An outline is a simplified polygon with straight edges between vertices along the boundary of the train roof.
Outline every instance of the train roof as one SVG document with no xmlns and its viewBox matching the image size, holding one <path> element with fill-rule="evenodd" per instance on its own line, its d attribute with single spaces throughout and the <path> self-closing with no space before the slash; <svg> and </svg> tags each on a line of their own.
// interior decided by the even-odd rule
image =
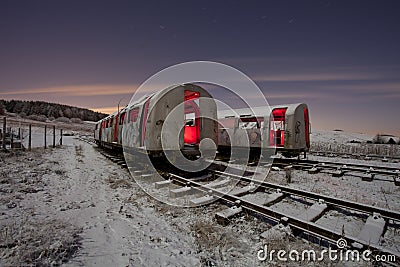
<svg viewBox="0 0 400 267">
<path fill-rule="evenodd" d="M 248 108 L 235 109 L 227 110 L 218 110 L 218 118 L 240 117 L 263 117 L 270 114 L 273 109 L 279 108 L 296 109 L 298 106 L 303 105 L 307 105 L 303 103 L 295 103 L 293 104 L 284 104 L 271 106 L 267 106 Z"/>
</svg>

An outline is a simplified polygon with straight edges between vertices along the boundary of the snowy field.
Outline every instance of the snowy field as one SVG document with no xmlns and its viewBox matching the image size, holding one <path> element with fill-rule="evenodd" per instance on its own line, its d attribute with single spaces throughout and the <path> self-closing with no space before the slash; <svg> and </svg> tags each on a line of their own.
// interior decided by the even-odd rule
<svg viewBox="0 0 400 267">
<path fill-rule="evenodd" d="M 391 156 L 400 157 L 400 145 L 378 144 L 373 144 L 367 143 L 372 141 L 375 136 L 362 133 L 352 133 L 340 131 L 335 131 L 313 130 L 310 136 L 311 146 L 311 151 L 329 151 L 335 153 L 347 153 L 365 155 L 374 155 Z M 389 138 L 393 138 L 394 141 L 399 142 L 400 137 L 394 136 L 393 137 L 384 137 L 383 139 L 386 143 Z"/>
<path fill-rule="evenodd" d="M 64 146 L 59 148 L 35 149 L 31 152 L 0 153 L 0 193 L 0 266 L 30 265 L 101 266 L 283 266 L 282 262 L 259 262 L 256 252 L 266 244 L 274 249 L 323 249 L 318 245 L 294 236 L 288 231 L 273 231 L 265 237 L 260 234 L 271 228 L 270 224 L 244 214 L 232 220 L 228 226 L 218 225 L 214 217 L 215 213 L 227 207 L 217 204 L 194 208 L 177 208 L 160 203 L 148 196 L 137 185 L 126 170 L 106 159 L 95 147 L 68 135 L 63 141 Z M 359 177 L 345 176 L 335 179 L 328 173 L 311 174 L 293 169 L 291 187 L 396 210 L 400 201 L 400 189 L 392 183 L 380 181 L 364 182 Z M 340 231 L 343 226 L 346 234 L 356 235 L 363 223 L 360 218 L 344 216 L 333 209 L 317 222 Z M 357 137 L 363 140 L 371 140 L 371 136 L 357 135 L 340 132 L 325 133 L 313 132 L 312 142 L 344 143 Z M 295 199 L 288 199 L 271 207 L 294 215 L 304 211 L 306 207 Z M 400 251 L 399 225 L 396 230 L 387 232 L 382 242 L 389 249 Z M 307 266 L 374 266 L 366 263 L 319 262 L 307 262 Z M 270 171 L 267 181 L 287 185 L 284 171 Z M 284 266 L 299 266 L 295 264 L 285 264 Z M 377 164 L 382 162 L 368 161 Z"/>
</svg>

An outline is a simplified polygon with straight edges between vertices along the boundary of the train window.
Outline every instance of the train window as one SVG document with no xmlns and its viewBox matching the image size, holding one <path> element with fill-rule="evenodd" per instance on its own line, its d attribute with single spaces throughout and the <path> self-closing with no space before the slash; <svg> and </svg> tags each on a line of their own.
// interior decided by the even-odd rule
<svg viewBox="0 0 400 267">
<path fill-rule="evenodd" d="M 123 125 L 123 124 L 125 120 L 126 114 L 124 111 L 120 116 L 120 120 L 119 125 Z"/>
<path fill-rule="evenodd" d="M 197 143 L 198 141 L 198 131 L 199 127 L 196 127 L 196 121 L 199 120 L 195 118 L 195 113 L 187 113 L 186 115 L 185 113 L 185 118 L 184 137 L 184 143 L 191 144 Z"/>
<path fill-rule="evenodd" d="M 241 117 L 239 123 L 239 128 L 242 129 L 251 129 L 260 128 L 260 121 L 255 117 Z"/>
<path fill-rule="evenodd" d="M 280 147 L 284 147 L 284 143 L 285 123 L 285 117 L 287 108 L 277 108 L 272 111 L 270 121 L 270 144 L 271 146 Z"/>
<path fill-rule="evenodd" d="M 188 126 L 195 126 L 195 120 L 194 119 L 190 119 L 188 120 L 184 120 L 186 121 L 185 125 Z"/>
<path fill-rule="evenodd" d="M 226 117 L 222 119 L 219 120 L 219 124 L 222 126 L 219 128 L 227 129 L 231 129 L 235 128 L 235 124 L 236 120 L 234 116 L 230 116 L 232 117 Z"/>
<path fill-rule="evenodd" d="M 257 122 L 239 122 L 239 128 L 242 129 L 253 129 L 257 128 Z"/>
<path fill-rule="evenodd" d="M 190 126 L 195 126 L 195 113 L 186 113 L 185 116 L 185 125 Z"/>
<path fill-rule="evenodd" d="M 136 122 L 138 118 L 139 111 L 139 107 L 135 107 L 137 108 L 134 108 L 130 111 L 129 116 L 129 121 L 132 122 Z"/>
</svg>

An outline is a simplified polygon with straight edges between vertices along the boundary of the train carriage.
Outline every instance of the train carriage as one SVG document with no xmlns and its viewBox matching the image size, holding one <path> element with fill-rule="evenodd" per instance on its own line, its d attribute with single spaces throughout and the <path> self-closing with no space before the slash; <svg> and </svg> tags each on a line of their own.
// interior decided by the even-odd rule
<svg viewBox="0 0 400 267">
<path fill-rule="evenodd" d="M 204 89 L 199 86 L 191 84 L 184 84 L 167 88 L 153 94 L 145 96 L 118 112 L 112 114 L 97 123 L 95 133 L 96 140 L 99 145 L 109 148 L 122 150 L 122 146 L 128 151 L 135 152 L 140 151 L 155 156 L 162 156 L 166 150 L 178 150 L 188 155 L 190 154 L 199 155 L 199 147 L 203 139 L 210 138 L 215 143 L 217 143 L 217 110 L 216 105 L 210 94 Z M 170 126 L 166 126 L 169 122 Z"/>
<path fill-rule="evenodd" d="M 217 111 L 216 105 L 209 93 L 199 86 L 190 84 L 170 87 L 150 95 L 145 96 L 129 106 L 108 116 L 96 124 L 95 138 L 99 146 L 121 150 L 123 145 L 129 150 L 141 151 L 154 156 L 162 156 L 165 151 L 180 151 L 187 155 L 198 155 L 201 140 L 208 138 L 218 145 L 218 152 L 223 153 L 230 151 L 234 148 L 236 153 L 250 148 L 250 153 L 257 156 L 264 151 L 274 151 L 288 157 L 298 156 L 302 152 L 306 153 L 310 147 L 310 127 L 308 107 L 303 103 L 265 107 L 258 107 L 250 109 L 237 109 L 233 111 Z M 170 120 L 170 125 L 166 126 L 167 120 Z M 167 117 L 173 113 L 172 119 Z M 217 117 L 220 124 L 216 123 Z"/>
<path fill-rule="evenodd" d="M 259 155 L 262 150 L 269 150 L 273 149 L 282 153 L 282 155 L 290 157 L 299 155 L 302 152 L 308 152 L 310 145 L 310 141 L 309 137 L 310 131 L 310 124 L 307 104 L 302 103 L 294 104 L 265 107 L 258 107 L 250 109 L 245 109 L 227 110 L 219 111 L 218 116 L 220 124 L 218 141 L 219 143 L 218 151 L 224 153 L 235 147 L 239 152 L 241 148 L 245 149 L 250 148 L 250 153 Z"/>
</svg>

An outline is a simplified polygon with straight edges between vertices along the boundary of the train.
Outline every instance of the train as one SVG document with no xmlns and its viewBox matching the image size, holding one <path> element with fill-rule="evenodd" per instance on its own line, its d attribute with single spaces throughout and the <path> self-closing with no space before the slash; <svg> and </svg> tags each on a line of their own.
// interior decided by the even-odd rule
<svg viewBox="0 0 400 267">
<path fill-rule="evenodd" d="M 96 143 L 100 147 L 132 153 L 138 153 L 146 154 L 152 157 L 163 157 L 167 151 L 178 151 L 187 157 L 199 157 L 202 143 L 204 139 L 212 140 L 219 154 L 226 154 L 235 149 L 243 149 L 250 148 L 250 154 L 261 155 L 264 150 L 275 151 L 286 157 L 293 157 L 307 152 L 310 147 L 310 129 L 309 110 L 307 105 L 303 103 L 246 109 L 224 110 L 218 112 L 216 103 L 210 93 L 200 86 L 192 84 L 184 84 L 169 87 L 152 94 L 147 95 L 106 117 L 95 124 L 94 137 Z"/>
<path fill-rule="evenodd" d="M 192 84 L 185 84 L 183 85 L 173 86 L 149 95 L 146 95 L 122 109 L 110 115 L 96 123 L 94 137 L 99 146 L 115 150 L 122 150 L 134 153 L 145 153 L 153 157 L 163 156 L 167 150 L 173 151 L 178 150 L 185 155 L 198 155 L 200 145 L 202 140 L 207 139 L 216 140 L 217 134 L 217 107 L 212 97 L 206 90 L 199 86 Z M 169 128 L 169 131 L 163 130 L 163 127 Z M 167 119 L 171 112 L 170 120 Z M 169 127 L 165 125 L 169 122 Z"/>
<path fill-rule="evenodd" d="M 299 156 L 302 152 L 306 157 L 306 153 L 310 149 L 310 141 L 311 123 L 310 125 L 308 106 L 304 103 L 293 104 L 263 107 L 258 107 L 219 111 L 218 116 L 219 125 L 220 123 L 218 138 L 218 152 L 230 153 L 231 149 L 235 148 L 237 153 L 241 149 L 250 149 L 251 155 L 262 155 L 264 151 L 272 151 L 275 153 L 280 153 L 286 157 L 292 157 Z"/>
</svg>

